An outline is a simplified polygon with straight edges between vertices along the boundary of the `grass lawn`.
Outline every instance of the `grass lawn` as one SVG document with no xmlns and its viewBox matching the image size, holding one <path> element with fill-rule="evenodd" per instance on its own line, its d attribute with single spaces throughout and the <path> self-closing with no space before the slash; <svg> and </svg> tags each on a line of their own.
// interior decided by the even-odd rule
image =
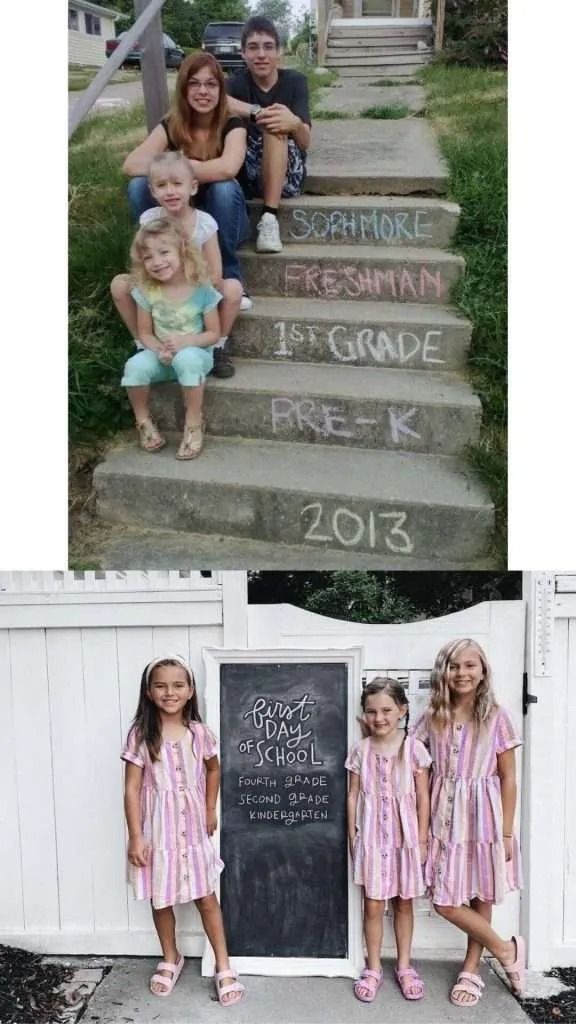
<svg viewBox="0 0 576 1024">
<path fill-rule="evenodd" d="M 450 197 L 461 205 L 462 213 L 453 247 L 466 258 L 466 274 L 452 296 L 456 304 L 474 325 L 468 370 L 483 406 L 483 426 L 479 443 L 469 448 L 469 459 L 489 489 L 497 510 L 496 557 L 506 566 L 507 488 L 507 78 L 505 70 L 472 69 L 438 64 L 429 66 L 420 74 L 428 95 L 427 113 L 439 134 L 442 148 L 450 169 Z"/>
</svg>

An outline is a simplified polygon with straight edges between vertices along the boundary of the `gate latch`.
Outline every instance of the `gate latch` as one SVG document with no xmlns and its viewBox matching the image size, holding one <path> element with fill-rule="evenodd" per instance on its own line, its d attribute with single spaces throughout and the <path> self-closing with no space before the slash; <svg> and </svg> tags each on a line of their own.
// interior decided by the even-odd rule
<svg viewBox="0 0 576 1024">
<path fill-rule="evenodd" d="M 538 702 L 538 697 L 528 692 L 528 674 L 526 671 L 523 675 L 523 691 L 522 695 L 523 715 L 526 716 L 528 712 L 529 705 Z"/>
</svg>

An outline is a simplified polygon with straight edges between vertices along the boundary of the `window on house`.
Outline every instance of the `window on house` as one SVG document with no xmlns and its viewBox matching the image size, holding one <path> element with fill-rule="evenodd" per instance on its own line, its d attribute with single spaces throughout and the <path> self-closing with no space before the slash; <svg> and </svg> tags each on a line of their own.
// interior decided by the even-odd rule
<svg viewBox="0 0 576 1024">
<path fill-rule="evenodd" d="M 78 11 L 72 8 L 68 8 L 68 28 L 71 30 L 78 30 L 79 26 L 79 22 Z"/>
<path fill-rule="evenodd" d="M 101 35 L 101 25 L 100 18 L 94 15 L 85 12 L 85 30 L 87 34 L 97 35 Z"/>
</svg>

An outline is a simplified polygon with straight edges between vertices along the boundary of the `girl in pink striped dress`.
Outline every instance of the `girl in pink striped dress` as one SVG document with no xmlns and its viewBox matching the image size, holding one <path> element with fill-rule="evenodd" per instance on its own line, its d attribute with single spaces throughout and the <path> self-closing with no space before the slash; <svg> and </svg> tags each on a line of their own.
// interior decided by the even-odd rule
<svg viewBox="0 0 576 1024">
<path fill-rule="evenodd" d="M 422 864 L 426 857 L 426 844 L 429 822 L 428 768 L 430 758 L 423 744 L 407 732 L 409 713 L 408 702 L 402 685 L 391 678 L 377 677 L 364 688 L 361 699 L 364 739 L 352 749 L 346 761 L 349 774 L 348 811 L 348 827 L 354 882 L 363 887 L 363 920 L 367 954 L 366 965 L 354 986 L 355 997 L 364 1002 L 373 1001 L 382 984 L 381 950 L 385 901 L 392 900 L 397 953 L 396 979 L 406 1000 L 420 999 L 424 991 L 423 982 L 410 964 L 413 918 L 412 899 L 424 893 Z M 403 719 L 404 731 L 398 729 Z"/>
<path fill-rule="evenodd" d="M 515 993 L 522 995 L 525 976 L 525 944 L 520 935 L 504 941 L 491 927 L 492 904 L 502 902 L 505 893 L 522 887 L 519 846 L 513 831 L 516 791 L 514 748 L 522 744 L 508 713 L 497 705 L 492 687 L 492 674 L 484 652 L 475 641 L 460 638 L 445 645 L 437 656 L 432 675 L 430 707 L 417 724 L 413 735 L 426 744 L 432 757 L 431 782 L 431 836 L 425 876 L 436 911 L 465 932 L 468 937 L 466 957 L 450 996 L 454 1004 L 469 1007 L 479 1002 L 484 984 L 478 972 L 484 946 L 502 963 Z"/>
<path fill-rule="evenodd" d="M 174 905 L 194 901 L 215 955 L 216 969 L 215 980 L 218 999 L 223 1006 L 233 1005 L 242 998 L 244 991 L 229 963 L 221 911 L 214 891 L 217 879 L 224 866 L 217 855 L 210 838 L 217 826 L 216 805 L 220 774 L 215 737 L 200 720 L 192 670 L 179 655 L 153 659 L 143 671 L 138 707 L 121 757 L 126 762 L 125 785 L 125 810 L 129 836 L 128 851 L 128 873 L 136 899 L 149 899 L 163 955 L 150 982 L 150 989 L 156 996 L 169 996 L 182 970 L 185 961 L 176 944 Z"/>
</svg>

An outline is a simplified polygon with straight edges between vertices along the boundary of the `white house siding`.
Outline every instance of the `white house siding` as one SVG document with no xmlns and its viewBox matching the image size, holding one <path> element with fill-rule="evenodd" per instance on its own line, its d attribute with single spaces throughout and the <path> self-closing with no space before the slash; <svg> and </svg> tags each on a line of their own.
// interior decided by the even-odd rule
<svg viewBox="0 0 576 1024">
<path fill-rule="evenodd" d="M 100 66 L 104 64 L 106 59 L 105 50 L 105 43 L 107 39 L 114 38 L 116 34 L 114 19 L 100 15 L 101 35 L 93 35 L 85 33 L 85 13 L 83 9 L 78 9 L 79 30 L 68 30 L 68 64 L 75 65 Z M 68 6 L 76 8 L 72 3 Z"/>
</svg>

